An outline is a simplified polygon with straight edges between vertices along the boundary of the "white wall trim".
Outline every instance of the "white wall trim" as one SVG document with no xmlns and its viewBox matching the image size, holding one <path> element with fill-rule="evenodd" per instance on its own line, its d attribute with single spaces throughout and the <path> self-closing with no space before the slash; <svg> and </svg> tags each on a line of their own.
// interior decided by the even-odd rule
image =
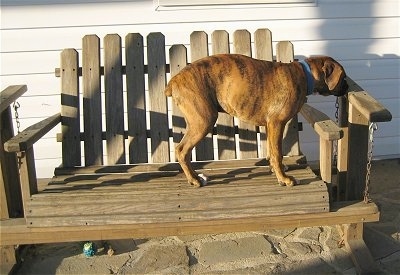
<svg viewBox="0 0 400 275">
<path fill-rule="evenodd" d="M 241 8 L 270 7 L 285 7 L 308 6 L 315 6 L 317 0 L 153 0 L 154 8 L 159 11 L 164 10 L 194 9 L 202 9 L 233 8 Z"/>
</svg>

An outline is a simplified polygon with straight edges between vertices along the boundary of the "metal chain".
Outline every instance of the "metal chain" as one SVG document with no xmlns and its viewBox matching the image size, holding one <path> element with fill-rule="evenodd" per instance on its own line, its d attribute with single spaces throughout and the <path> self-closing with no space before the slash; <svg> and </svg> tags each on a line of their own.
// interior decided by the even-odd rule
<svg viewBox="0 0 400 275">
<path fill-rule="evenodd" d="M 338 140 L 335 140 L 333 143 L 333 166 L 336 167 L 337 167 L 337 163 L 338 149 Z M 338 126 L 339 120 L 339 101 L 338 97 L 336 97 L 335 108 L 335 121 Z"/>
<path fill-rule="evenodd" d="M 370 181 L 371 169 L 372 163 L 371 165 L 373 155 L 374 139 L 374 132 L 379 129 L 377 123 L 371 123 L 369 127 L 369 132 L 368 149 L 367 168 L 366 178 L 365 182 L 364 199 L 364 203 L 368 203 L 371 202 L 369 191 Z"/>
<path fill-rule="evenodd" d="M 18 110 L 20 107 L 20 103 L 16 101 L 13 104 L 15 118 L 17 130 L 18 135 L 20 132 L 20 122 Z"/>
</svg>

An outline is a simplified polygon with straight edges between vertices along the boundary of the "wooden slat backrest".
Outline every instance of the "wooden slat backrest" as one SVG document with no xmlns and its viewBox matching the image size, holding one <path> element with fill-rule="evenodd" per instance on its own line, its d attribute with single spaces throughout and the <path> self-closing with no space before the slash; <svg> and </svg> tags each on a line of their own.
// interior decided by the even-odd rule
<svg viewBox="0 0 400 275">
<path fill-rule="evenodd" d="M 224 113 L 220 113 L 217 122 L 217 136 L 218 154 L 218 158 L 222 160 L 231 159 L 236 159 L 236 153 L 235 132 L 234 119 L 229 115 Z M 221 30 L 217 30 L 212 33 L 212 54 L 221 54 L 230 52 L 229 45 L 229 35 L 227 31 Z"/>
<path fill-rule="evenodd" d="M 84 130 L 85 134 L 84 139 L 84 146 L 85 164 L 86 166 L 95 165 L 103 165 L 103 150 L 102 127 L 102 123 L 101 119 L 92 119 L 97 117 L 101 118 L 102 114 L 101 107 L 101 84 L 100 61 L 100 39 L 95 35 L 88 35 L 83 38 L 83 46 L 82 50 L 83 54 L 82 61 L 83 96 L 83 104 Z"/>
<path fill-rule="evenodd" d="M 284 131 L 284 136 L 283 140 L 282 149 L 283 155 L 290 156 L 297 156 L 301 154 L 300 152 L 298 128 L 298 118 L 296 114 L 287 124 Z M 294 61 L 294 49 L 292 43 L 288 41 L 282 41 L 277 44 L 277 62 L 289 63 Z"/>
<path fill-rule="evenodd" d="M 169 153 L 169 130 L 167 112 L 167 99 L 164 93 L 166 82 L 166 65 L 165 42 L 165 36 L 161 33 L 150 33 L 147 38 L 148 77 L 149 86 L 150 120 L 151 151 L 153 162 L 170 162 Z"/>
<path fill-rule="evenodd" d="M 108 164 L 125 164 L 125 150 L 124 127 L 124 114 L 123 93 L 122 60 L 122 56 L 121 39 L 119 35 L 115 34 L 110 34 L 105 36 L 104 41 L 104 72 L 105 94 L 106 126 L 107 156 Z"/>
<path fill-rule="evenodd" d="M 208 38 L 207 34 L 203 31 L 196 31 L 191 34 L 190 39 L 191 62 L 193 62 L 209 55 L 208 46 Z M 214 159 L 213 144 L 213 136 L 210 132 L 196 147 L 196 160 L 210 160 Z"/>
<path fill-rule="evenodd" d="M 125 40 L 126 74 L 127 102 L 128 124 L 129 161 L 129 163 L 144 163 L 148 162 L 147 147 L 146 120 L 145 97 L 145 79 L 144 56 L 144 45 L 143 36 L 137 33 L 131 33 L 126 36 Z"/>
<path fill-rule="evenodd" d="M 243 159 L 248 158 L 257 158 L 258 154 L 257 151 L 257 136 L 256 127 L 253 125 L 239 120 L 238 123 L 239 149 L 239 158 Z M 252 57 L 251 44 L 251 34 L 246 30 L 238 30 L 233 33 L 233 53 L 241 54 Z"/>
<path fill-rule="evenodd" d="M 78 52 L 74 49 L 67 49 L 62 51 L 61 56 L 61 94 L 62 136 L 63 141 L 62 144 L 63 166 L 65 167 L 81 165 L 80 127 L 80 111 L 79 88 L 79 76 L 78 71 L 79 67 L 78 56 Z"/>
<path fill-rule="evenodd" d="M 200 31 L 192 32 L 190 39 L 190 60 L 188 60 L 186 47 L 179 45 L 172 46 L 169 52 L 170 65 L 166 63 L 165 38 L 162 33 L 150 33 L 147 37 L 147 49 L 142 35 L 135 33 L 128 34 L 125 38 L 125 47 L 122 46 L 121 36 L 114 34 L 105 35 L 103 42 L 103 56 L 101 56 L 101 41 L 95 34 L 83 37 L 82 58 L 82 68 L 79 67 L 78 51 L 66 48 L 61 54 L 62 100 L 62 121 L 63 165 L 68 167 L 81 165 L 81 141 L 84 141 L 85 166 L 104 164 L 103 155 L 107 156 L 106 164 L 119 164 L 126 163 L 126 154 L 130 163 L 143 163 L 150 162 L 161 163 L 174 161 L 174 148 L 170 149 L 170 136 L 175 146 L 180 141 L 185 130 L 185 122 L 180 111 L 172 103 L 172 115 L 168 110 L 168 101 L 164 93 L 168 73 L 170 78 L 187 64 L 210 54 L 214 54 L 234 52 L 265 60 L 273 60 L 272 39 L 271 32 L 267 29 L 259 29 L 254 34 L 254 43 L 252 44 L 252 34 L 245 30 L 239 30 L 233 33 L 231 45 L 228 31 L 218 30 L 212 33 L 210 47 L 207 33 Z M 196 160 L 207 160 L 217 159 L 239 159 L 262 157 L 266 156 L 265 127 L 258 127 L 239 121 L 235 121 L 230 115 L 220 113 L 214 132 L 209 134 L 196 148 Z M 284 155 L 299 155 L 297 116 L 287 128 L 284 147 Z M 281 62 L 293 62 L 293 45 L 289 42 L 280 42 L 277 46 L 276 59 Z M 79 87 L 79 78 L 82 74 L 83 108 L 80 112 Z M 80 113 L 83 113 L 83 133 L 80 133 Z M 102 148 L 106 139 L 107 151 Z M 127 140 L 127 154 L 125 151 L 125 140 Z M 102 86 L 102 75 L 104 75 L 104 86 Z M 147 64 L 145 64 L 145 54 L 147 54 Z M 172 116 L 171 122 L 167 117 Z M 128 121 L 124 122 L 126 116 Z"/>
</svg>

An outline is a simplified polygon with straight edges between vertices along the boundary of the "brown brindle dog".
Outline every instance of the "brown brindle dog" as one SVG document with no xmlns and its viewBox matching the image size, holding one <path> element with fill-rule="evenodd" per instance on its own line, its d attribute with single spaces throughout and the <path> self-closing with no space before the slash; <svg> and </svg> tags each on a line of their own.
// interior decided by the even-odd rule
<svg viewBox="0 0 400 275">
<path fill-rule="evenodd" d="M 306 96 L 313 93 L 328 95 L 342 96 L 346 93 L 348 88 L 345 71 L 341 65 L 330 57 L 312 57 L 300 62 L 284 63 L 263 61 L 236 54 L 221 54 L 200 59 L 187 66 L 171 79 L 166 87 L 165 94 L 172 97 L 175 103 L 183 113 L 186 123 L 186 132 L 176 149 L 177 158 L 190 184 L 199 187 L 206 184 L 204 178 L 198 176 L 193 169 L 190 162 L 190 152 L 213 128 L 218 116 L 218 112 L 225 112 L 251 124 L 266 126 L 267 132 L 270 163 L 280 184 L 290 186 L 295 184 L 295 179 L 285 174 L 282 163 L 282 141 L 285 124 L 299 111 L 306 100 Z"/>
</svg>

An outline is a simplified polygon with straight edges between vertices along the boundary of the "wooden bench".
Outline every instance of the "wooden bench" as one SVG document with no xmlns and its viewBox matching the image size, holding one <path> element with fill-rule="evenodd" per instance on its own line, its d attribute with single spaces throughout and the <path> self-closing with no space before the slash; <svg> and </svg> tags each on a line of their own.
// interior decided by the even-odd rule
<svg viewBox="0 0 400 275">
<path fill-rule="evenodd" d="M 296 116 L 286 127 L 283 146 L 288 173 L 301 181 L 293 189 L 279 186 L 265 159 L 265 129 L 241 122 L 221 113 L 214 129 L 196 149 L 193 154 L 195 168 L 209 176 L 211 181 L 207 187 L 195 189 L 187 183 L 175 159 L 174 146 L 180 139 L 185 126 L 183 117 L 163 92 L 168 78 L 176 73 L 188 63 L 208 55 L 209 40 L 205 32 L 198 31 L 191 34 L 189 47 L 174 45 L 170 48 L 168 59 L 165 52 L 165 39 L 162 33 L 150 33 L 145 44 L 143 37 L 136 33 L 126 35 L 124 47 L 121 37 L 115 34 L 105 35 L 101 49 L 99 37 L 92 35 L 84 36 L 80 64 L 78 50 L 66 49 L 61 52 L 61 64 L 55 74 L 61 77 L 61 112 L 30 127 L 4 143 L 5 151 L 18 153 L 24 218 L 2 216 L 0 246 L 24 244 L 131 238 L 260 230 L 271 228 L 341 225 L 346 246 L 352 251 L 357 270 L 374 270 L 373 261 L 362 239 L 362 226 L 364 222 L 379 221 L 379 210 L 373 202 L 367 204 L 361 201 L 366 171 L 369 122 L 390 121 L 391 114 L 349 78 L 350 92 L 347 98 L 340 99 L 339 126 L 322 113 L 306 104 L 300 112 L 320 136 L 320 175 L 316 175 L 301 152 L 298 132 L 301 127 Z M 55 178 L 43 185 L 39 185 L 35 172 L 33 144 L 60 122 L 62 131 L 56 138 L 62 142 L 62 164 L 54 170 Z M 246 30 L 235 31 L 232 38 L 233 52 L 253 56 L 258 59 L 273 60 L 271 32 L 267 29 L 258 29 L 253 36 Z M 230 52 L 229 35 L 227 31 L 214 31 L 211 37 L 211 54 Z M 277 62 L 290 62 L 294 60 L 293 45 L 287 41 L 277 43 L 275 56 Z M 332 180 L 333 143 L 339 139 L 337 154 L 337 182 Z"/>
</svg>

